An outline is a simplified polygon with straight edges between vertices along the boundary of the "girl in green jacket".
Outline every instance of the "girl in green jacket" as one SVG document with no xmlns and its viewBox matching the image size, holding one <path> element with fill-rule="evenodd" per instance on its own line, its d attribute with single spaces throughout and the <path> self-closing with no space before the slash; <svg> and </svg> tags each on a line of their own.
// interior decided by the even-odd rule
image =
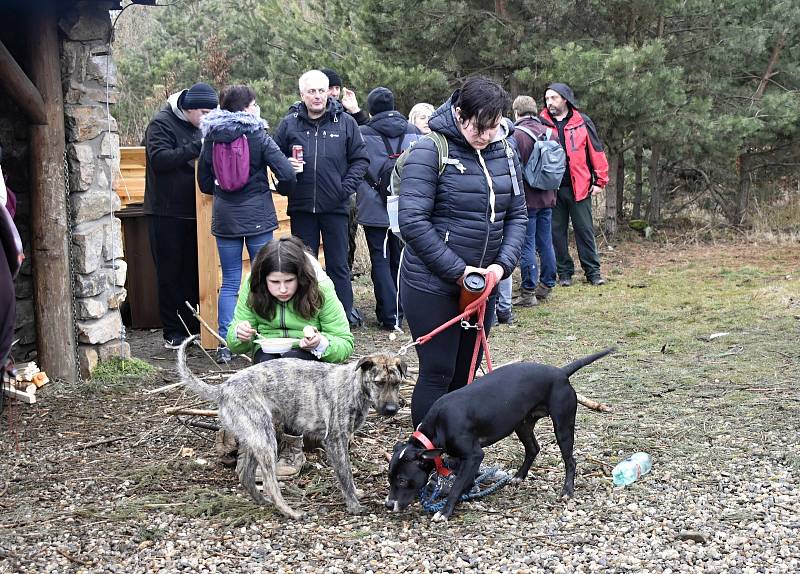
<svg viewBox="0 0 800 574">
<path fill-rule="evenodd" d="M 339 363 L 347 360 L 353 352 L 354 342 L 343 307 L 336 296 L 333 284 L 316 260 L 305 249 L 301 240 L 292 235 L 268 242 L 258 253 L 252 266 L 251 273 L 240 290 L 234 316 L 227 334 L 227 343 L 233 353 L 249 353 L 255 350 L 254 361 L 261 362 L 278 358 L 297 358 Z M 288 352 L 264 353 L 257 339 L 296 339 Z"/>
<path fill-rule="evenodd" d="M 249 353 L 255 350 L 254 362 L 258 363 L 280 358 L 294 358 L 332 362 L 344 362 L 352 355 L 354 341 L 344 309 L 336 295 L 333 284 L 314 257 L 306 251 L 301 240 L 292 236 L 271 240 L 260 249 L 252 265 L 251 273 L 241 287 L 233 319 L 227 333 L 227 343 L 233 353 Z M 278 480 L 291 479 L 299 474 L 305 462 L 301 429 L 284 428 L 276 469 Z M 291 349 L 281 352 L 264 352 L 259 339 L 272 339 L 295 340 Z M 225 430 L 218 442 L 225 444 Z"/>
</svg>

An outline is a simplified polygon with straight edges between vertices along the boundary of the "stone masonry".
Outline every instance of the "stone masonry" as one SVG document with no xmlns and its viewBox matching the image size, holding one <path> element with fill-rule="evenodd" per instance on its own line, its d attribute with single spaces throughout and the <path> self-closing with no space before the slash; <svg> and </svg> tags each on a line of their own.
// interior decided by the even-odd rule
<svg viewBox="0 0 800 574">
<path fill-rule="evenodd" d="M 109 47 L 111 24 L 109 14 L 110 2 L 75 2 L 60 15 L 59 26 L 62 37 L 61 60 L 65 120 L 67 160 L 69 168 L 69 202 L 73 227 L 72 248 L 76 315 L 81 373 L 86 377 L 100 361 L 115 356 L 130 357 L 130 347 L 124 340 L 124 329 L 119 308 L 126 295 L 124 287 L 127 267 L 124 261 L 120 220 L 113 215 L 120 207 L 120 200 L 112 189 L 113 176 L 119 169 L 119 136 L 116 122 L 106 108 L 117 101 L 116 70 Z"/>
</svg>

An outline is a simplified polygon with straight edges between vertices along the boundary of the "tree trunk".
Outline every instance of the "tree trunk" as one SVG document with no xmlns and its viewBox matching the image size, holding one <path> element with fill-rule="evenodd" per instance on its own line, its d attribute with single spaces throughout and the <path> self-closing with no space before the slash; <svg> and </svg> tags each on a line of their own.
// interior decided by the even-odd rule
<svg viewBox="0 0 800 574">
<path fill-rule="evenodd" d="M 33 287 L 39 366 L 52 377 L 73 381 L 77 379 L 76 344 L 73 317 L 73 297 L 69 245 L 71 239 L 66 204 L 64 164 L 65 134 L 56 5 L 55 0 L 40 0 L 31 14 L 28 29 L 30 64 L 30 77 L 44 100 L 47 125 L 34 125 L 30 128 L 31 204 Z"/>
<path fill-rule="evenodd" d="M 737 159 L 737 163 L 739 180 L 732 217 L 729 218 L 730 223 L 734 225 L 740 225 L 744 222 L 748 209 L 751 184 L 750 173 L 748 166 L 748 155 L 744 151 Z M 727 210 L 729 214 L 731 210 Z"/>
<path fill-rule="evenodd" d="M 625 167 L 624 152 L 620 152 L 618 155 L 618 161 L 616 171 L 616 217 L 618 221 L 623 218 L 624 204 Z"/>
<path fill-rule="evenodd" d="M 633 219 L 641 219 L 642 188 L 643 153 L 644 152 L 641 144 L 638 140 L 634 149 L 634 192 L 632 216 Z"/>
<path fill-rule="evenodd" d="M 649 221 L 654 224 L 660 223 L 661 217 L 662 199 L 659 173 L 660 149 L 662 144 L 653 144 L 651 148 L 651 155 L 649 167 L 649 178 L 651 193 L 649 212 Z"/>
<path fill-rule="evenodd" d="M 781 33 L 776 40 L 771 56 L 766 69 L 761 79 L 753 98 L 754 101 L 760 101 L 764 94 L 767 85 L 771 77 L 775 75 L 774 69 L 777 64 L 780 55 L 785 45 L 786 41 L 785 34 Z"/>
<path fill-rule="evenodd" d="M 617 176 L 618 171 L 616 167 L 620 159 L 620 154 L 614 153 L 609 149 L 610 162 L 609 169 L 609 173 L 612 177 L 607 186 L 605 192 L 605 209 L 603 223 L 603 230 L 608 240 L 613 240 L 617 231 L 617 198 L 615 181 Z"/>
</svg>

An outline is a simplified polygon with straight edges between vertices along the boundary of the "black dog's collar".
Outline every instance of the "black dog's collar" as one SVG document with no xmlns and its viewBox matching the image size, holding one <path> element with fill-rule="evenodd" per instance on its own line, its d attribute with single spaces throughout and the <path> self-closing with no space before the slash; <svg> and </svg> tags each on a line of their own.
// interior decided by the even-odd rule
<svg viewBox="0 0 800 574">
<path fill-rule="evenodd" d="M 436 448 L 430 440 L 419 430 L 416 430 L 412 433 L 411 438 L 415 439 L 427 449 L 434 449 Z M 441 456 L 435 456 L 434 462 L 437 473 L 441 476 L 447 477 L 451 474 L 451 470 L 444 466 Z"/>
</svg>

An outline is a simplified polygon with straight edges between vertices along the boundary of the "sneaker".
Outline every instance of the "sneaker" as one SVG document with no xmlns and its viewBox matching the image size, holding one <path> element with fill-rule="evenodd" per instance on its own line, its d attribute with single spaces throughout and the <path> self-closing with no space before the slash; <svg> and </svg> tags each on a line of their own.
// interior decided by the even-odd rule
<svg viewBox="0 0 800 574">
<path fill-rule="evenodd" d="M 230 362 L 233 358 L 232 353 L 229 348 L 225 347 L 218 347 L 216 351 L 216 355 L 215 360 L 217 364 L 226 364 Z"/>
<path fill-rule="evenodd" d="M 568 287 L 572 285 L 573 283 L 571 277 L 562 277 L 558 282 L 561 287 Z"/>
<path fill-rule="evenodd" d="M 538 305 L 538 301 L 534 290 L 522 289 L 520 295 L 518 299 L 514 304 L 519 307 L 532 307 Z"/>
<path fill-rule="evenodd" d="M 540 282 L 536 287 L 534 291 L 535 296 L 538 300 L 542 301 L 546 300 L 550 293 L 552 288 Z"/>
<path fill-rule="evenodd" d="M 184 336 L 179 336 L 171 338 L 165 338 L 164 347 L 168 349 L 178 349 L 181 345 L 188 337 Z"/>
<path fill-rule="evenodd" d="M 596 276 L 589 279 L 588 280 L 589 283 L 594 286 L 600 286 L 605 284 L 606 283 L 605 279 L 601 276 Z"/>
</svg>

